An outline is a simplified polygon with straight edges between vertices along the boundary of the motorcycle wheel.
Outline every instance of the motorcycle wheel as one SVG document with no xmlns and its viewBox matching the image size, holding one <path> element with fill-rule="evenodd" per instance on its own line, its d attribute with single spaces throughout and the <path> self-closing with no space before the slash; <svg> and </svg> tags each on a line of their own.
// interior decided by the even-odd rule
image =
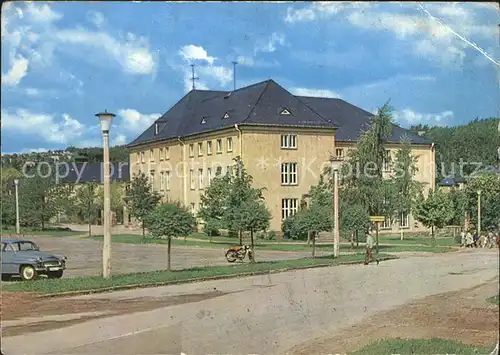
<svg viewBox="0 0 500 355">
<path fill-rule="evenodd" d="M 225 256 L 227 260 L 227 261 L 231 263 L 236 261 L 238 258 L 238 256 L 236 252 L 232 250 L 230 250 L 226 252 Z"/>
</svg>

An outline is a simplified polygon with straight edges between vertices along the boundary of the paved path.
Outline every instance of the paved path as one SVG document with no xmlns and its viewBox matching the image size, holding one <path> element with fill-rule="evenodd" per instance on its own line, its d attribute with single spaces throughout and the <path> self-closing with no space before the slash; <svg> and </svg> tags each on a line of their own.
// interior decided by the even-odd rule
<svg viewBox="0 0 500 355">
<path fill-rule="evenodd" d="M 79 297 L 89 299 L 117 299 L 144 297 L 162 297 L 190 293 L 206 293 L 215 289 L 227 292 L 237 292 L 195 303 L 177 305 L 140 313 L 122 315 L 94 320 L 64 328 L 3 338 L 3 349 L 5 354 L 98 354 L 103 355 L 120 354 L 124 355 L 147 354 L 186 354 L 231 353 L 286 354 L 288 349 L 312 339 L 331 334 L 344 327 L 352 325 L 377 312 L 387 310 L 425 296 L 473 287 L 499 276 L 498 250 L 475 250 L 423 257 L 410 257 L 369 266 L 357 265 L 304 270 L 271 275 L 155 288 L 85 296 Z"/>
<path fill-rule="evenodd" d="M 38 244 L 41 250 L 61 256 L 66 255 L 68 259 L 67 263 L 68 269 L 65 273 L 65 277 L 92 275 L 100 275 L 102 268 L 102 242 L 98 241 L 74 237 L 57 237 L 42 236 L 28 238 Z M 165 269 L 167 264 L 167 246 L 162 244 L 138 244 L 112 243 L 112 274 L 121 273 L 151 271 Z M 218 248 L 207 248 L 172 245 L 172 269 L 179 269 L 215 265 L 228 265 L 224 255 L 225 251 L 224 247 Z M 311 252 L 303 251 L 294 252 L 272 251 L 261 251 L 256 249 L 256 257 L 258 261 L 297 259 L 310 256 Z M 332 254 L 331 250 L 327 252 L 317 250 L 317 256 Z"/>
</svg>

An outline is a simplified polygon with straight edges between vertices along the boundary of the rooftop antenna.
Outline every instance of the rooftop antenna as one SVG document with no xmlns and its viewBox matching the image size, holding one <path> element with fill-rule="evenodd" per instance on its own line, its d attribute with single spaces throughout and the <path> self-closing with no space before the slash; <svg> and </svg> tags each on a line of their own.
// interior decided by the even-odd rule
<svg viewBox="0 0 500 355">
<path fill-rule="evenodd" d="M 239 63 L 236 61 L 234 61 L 232 62 L 233 66 L 233 81 L 234 89 L 232 90 L 236 90 L 236 65 Z"/>
<path fill-rule="evenodd" d="M 199 78 L 197 77 L 195 77 L 195 73 L 194 66 L 196 65 L 192 64 L 191 63 L 192 71 L 192 78 L 191 76 L 192 84 L 192 90 L 195 90 L 195 80 L 199 80 Z"/>
</svg>

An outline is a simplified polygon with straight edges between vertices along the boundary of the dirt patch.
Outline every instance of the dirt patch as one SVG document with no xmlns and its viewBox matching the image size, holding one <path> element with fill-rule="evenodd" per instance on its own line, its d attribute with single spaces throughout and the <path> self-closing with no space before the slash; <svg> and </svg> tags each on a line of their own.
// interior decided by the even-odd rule
<svg viewBox="0 0 500 355">
<path fill-rule="evenodd" d="M 453 340 L 466 344 L 478 346 L 494 347 L 498 339 L 499 319 L 499 306 L 487 302 L 487 298 L 498 293 L 498 280 L 469 289 L 431 296 L 374 316 L 357 325 L 342 330 L 333 337 L 326 337 L 307 342 L 293 348 L 287 353 L 293 355 L 344 353 L 357 350 L 379 339 L 402 338 L 412 339 L 425 338 L 439 338 Z"/>
<path fill-rule="evenodd" d="M 32 332 L 36 332 L 64 327 L 93 319 L 102 318 L 116 315 L 133 313 L 152 310 L 159 308 L 176 305 L 201 301 L 221 296 L 229 293 L 216 291 L 200 294 L 189 294 L 154 298 L 152 297 L 145 297 L 130 299 L 119 300 L 113 299 L 76 299 L 67 298 L 61 299 L 41 299 L 34 296 L 21 293 L 2 293 L 2 321 L 44 316 L 98 312 L 104 313 L 94 316 L 89 316 L 73 319 L 60 321 L 56 320 L 32 322 L 26 324 L 4 327 L 2 329 L 2 336 L 13 336 Z"/>
</svg>

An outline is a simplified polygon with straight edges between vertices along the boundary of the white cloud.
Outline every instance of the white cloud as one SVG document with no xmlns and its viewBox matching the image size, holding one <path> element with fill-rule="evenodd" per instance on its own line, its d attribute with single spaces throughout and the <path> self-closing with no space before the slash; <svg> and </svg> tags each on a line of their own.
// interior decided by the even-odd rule
<svg viewBox="0 0 500 355">
<path fill-rule="evenodd" d="M 20 83 L 21 79 L 25 77 L 27 74 L 29 63 L 28 59 L 19 54 L 18 56 L 11 60 L 11 67 L 7 73 L 2 75 L 1 79 L 2 83 L 8 86 L 16 86 Z"/>
<path fill-rule="evenodd" d="M 124 145 L 128 143 L 127 137 L 126 136 L 122 134 L 118 134 L 113 141 L 113 145 Z"/>
<path fill-rule="evenodd" d="M 49 23 L 60 19 L 64 16 L 59 13 L 52 10 L 48 4 L 43 4 L 31 2 L 26 2 L 25 10 L 29 18 L 33 21 L 43 23 Z"/>
<path fill-rule="evenodd" d="M 266 52 L 271 53 L 276 51 L 277 49 L 277 45 L 281 45 L 281 46 L 285 45 L 285 35 L 283 34 L 278 33 L 274 32 L 265 43 L 261 43 L 257 45 L 254 51 L 254 54 L 257 54 L 259 52 Z"/>
<path fill-rule="evenodd" d="M 319 1 L 317 2 L 313 2 L 312 4 L 300 9 L 295 9 L 291 7 L 288 8 L 285 17 L 285 21 L 289 23 L 312 21 L 320 19 L 328 18 L 341 12 L 346 10 L 373 7 L 378 5 L 370 2 L 323 2 Z"/>
<path fill-rule="evenodd" d="M 105 18 L 103 14 L 100 12 L 92 11 L 87 14 L 87 19 L 92 23 L 98 28 L 100 28 L 105 22 Z"/>
<path fill-rule="evenodd" d="M 117 112 L 120 118 L 120 121 L 117 126 L 118 132 L 124 132 L 123 134 L 127 133 L 136 134 L 140 134 L 145 130 L 157 119 L 162 115 L 158 113 L 148 114 L 143 114 L 134 109 L 121 109 Z"/>
<path fill-rule="evenodd" d="M 393 112 L 393 116 L 394 120 L 400 124 L 405 125 L 425 124 L 438 125 L 445 125 L 453 122 L 454 115 L 453 111 L 449 111 L 449 110 L 434 114 L 428 113 L 419 113 L 407 108 L 399 111 Z"/>
<path fill-rule="evenodd" d="M 184 59 L 184 60 L 189 61 L 198 60 L 205 61 L 212 65 L 216 59 L 215 57 L 209 56 L 207 52 L 203 47 L 194 45 L 190 44 L 192 45 L 187 45 L 182 47 L 179 53 Z"/>
<path fill-rule="evenodd" d="M 309 88 L 291 87 L 290 92 L 297 96 L 319 97 L 328 98 L 341 98 L 341 95 L 336 92 L 326 89 L 313 89 Z"/>
<path fill-rule="evenodd" d="M 94 32 L 81 29 L 74 29 L 72 30 L 60 30 L 55 35 L 55 39 L 59 42 L 65 44 L 71 44 L 88 46 L 96 50 L 96 54 L 99 52 L 105 52 L 119 63 L 126 72 L 133 74 L 151 74 L 155 68 L 155 63 L 146 38 L 138 37 L 131 33 L 127 33 L 127 37 L 124 41 L 120 41 L 105 32 Z"/>
<path fill-rule="evenodd" d="M 67 114 L 62 114 L 62 120 L 56 120 L 54 115 L 32 112 L 26 109 L 19 108 L 12 112 L 2 109 L 2 129 L 8 132 L 14 132 L 9 134 L 17 135 L 20 132 L 33 136 L 37 136 L 49 142 L 54 143 L 67 144 L 79 139 L 84 135 L 86 129 L 85 125 L 72 118 Z"/>
<path fill-rule="evenodd" d="M 242 56 L 238 56 L 237 61 L 239 65 L 248 66 L 254 66 L 255 64 L 255 62 L 253 58 L 249 57 Z"/>
</svg>

